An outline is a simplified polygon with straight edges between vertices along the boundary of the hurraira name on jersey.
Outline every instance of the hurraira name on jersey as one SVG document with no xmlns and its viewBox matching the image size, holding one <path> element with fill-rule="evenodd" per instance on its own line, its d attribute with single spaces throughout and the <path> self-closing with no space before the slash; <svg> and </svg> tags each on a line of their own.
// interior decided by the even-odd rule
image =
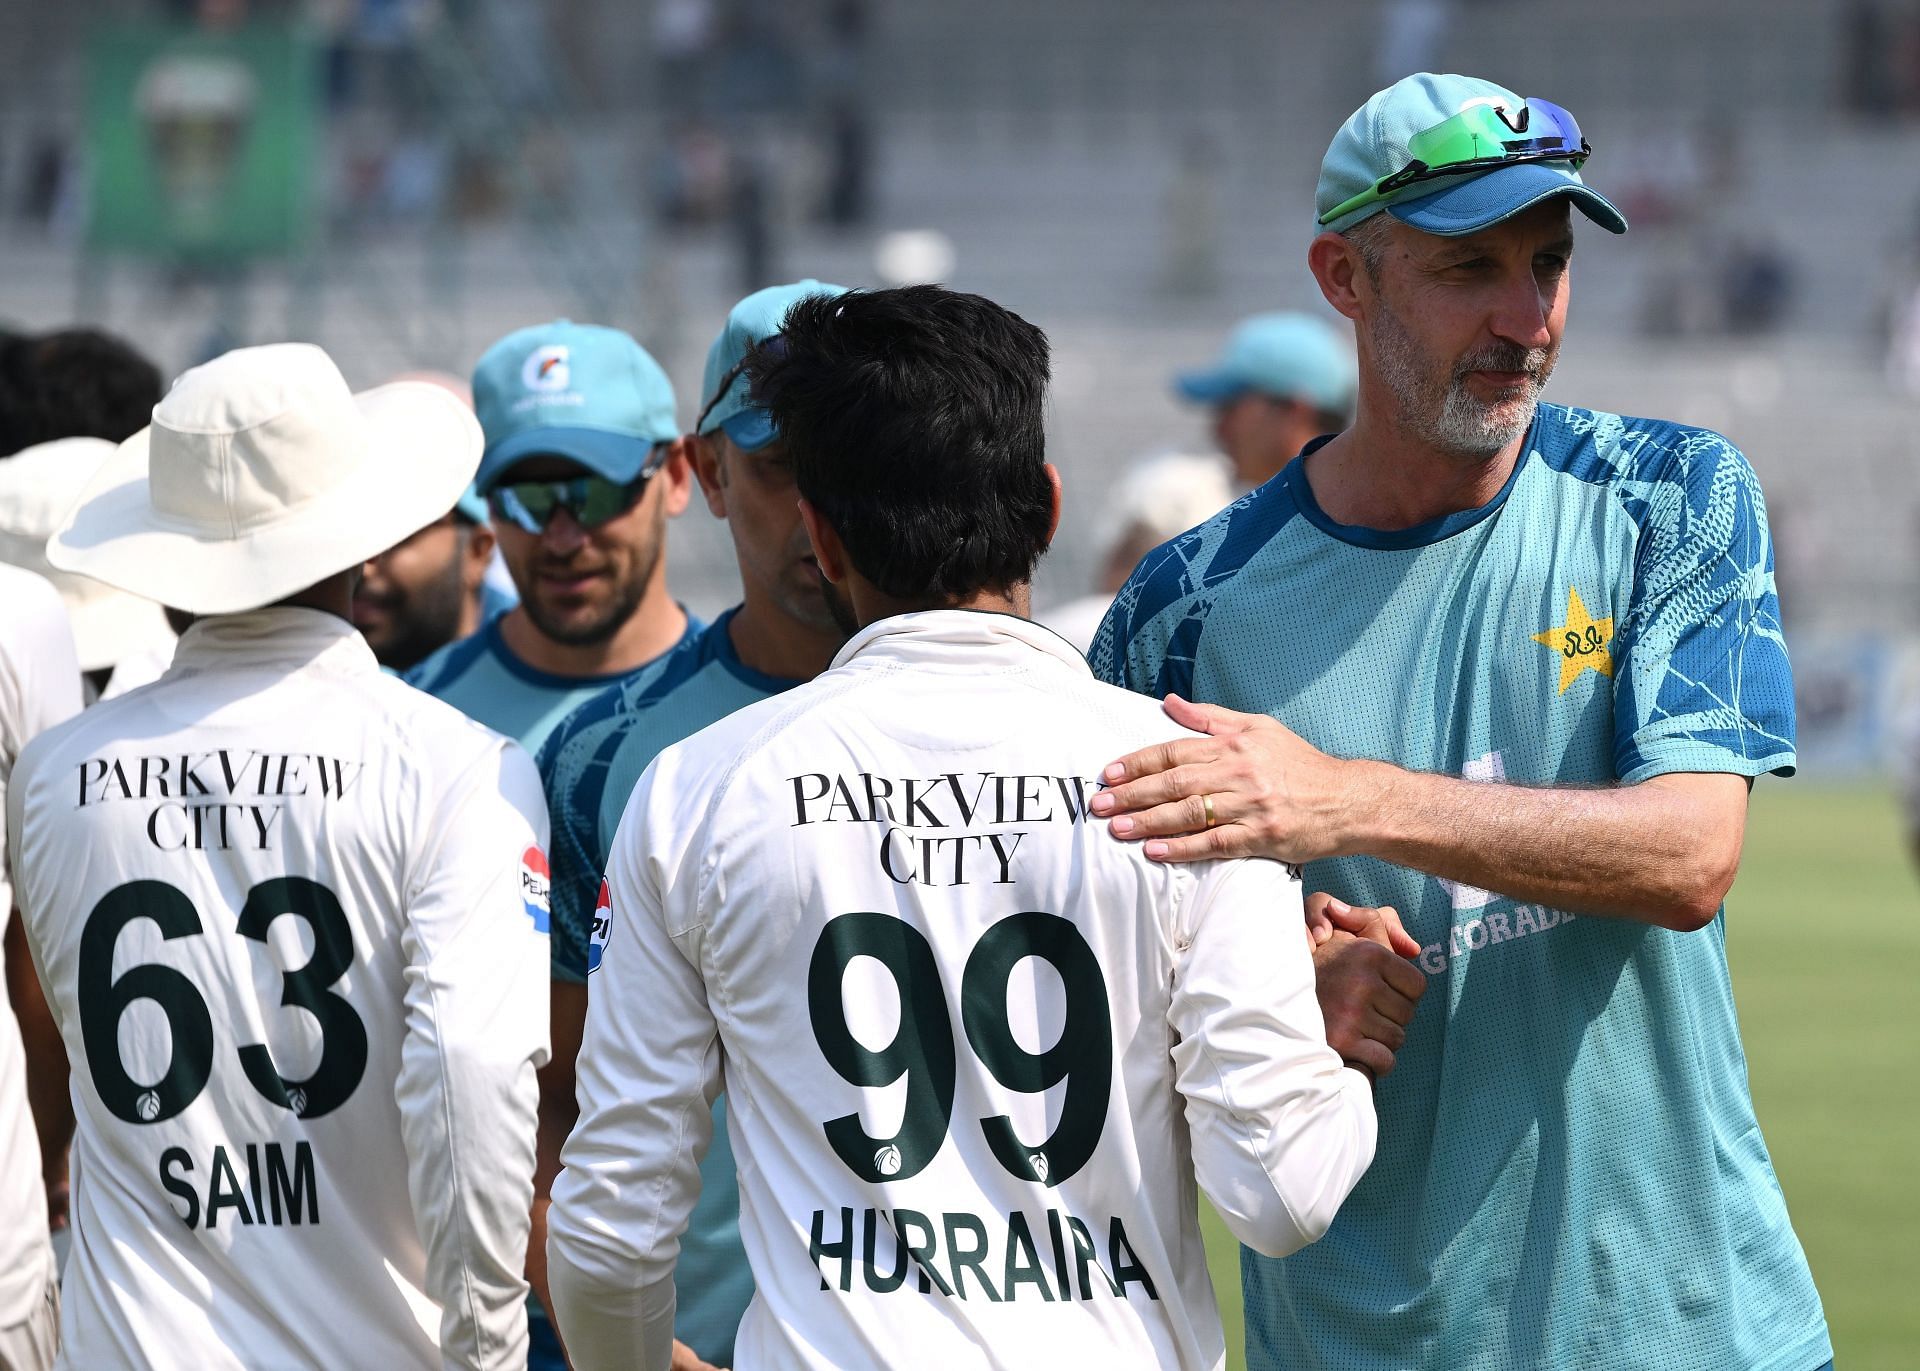
<svg viewBox="0 0 1920 1371">
<path fill-rule="evenodd" d="M 885 826 L 876 851 L 881 872 L 898 885 L 955 886 L 979 883 L 1013 884 L 1013 862 L 1027 831 L 1012 825 L 1085 822 L 1088 799 L 1098 784 L 1084 777 L 1036 774 L 946 773 L 933 777 L 896 778 L 860 772 L 848 774 L 806 773 L 788 778 L 794 801 L 793 828 L 834 822 Z M 997 829 L 987 833 L 953 832 L 968 829 Z"/>
<path fill-rule="evenodd" d="M 323 801 L 342 799 L 364 771 L 364 762 L 311 754 L 223 748 L 194 753 L 92 757 L 78 765 L 78 809 L 122 801 L 152 803 L 145 826 L 148 839 L 158 850 L 273 849 L 285 799 L 317 794 Z"/>
<path fill-rule="evenodd" d="M 1135 1251 L 1118 1216 L 1105 1223 L 1104 1251 L 1086 1221 L 1050 1208 L 1040 1224 L 1021 1211 L 983 1216 L 970 1213 L 928 1214 L 908 1209 L 862 1209 L 842 1206 L 836 1212 L 814 1210 L 808 1254 L 821 1273 L 821 1290 L 852 1291 L 856 1273 L 867 1289 L 881 1295 L 911 1289 L 961 1299 L 1055 1301 L 1087 1301 L 1104 1297 L 1127 1299 L 1129 1288 L 1137 1285 L 1148 1299 L 1159 1300 L 1156 1284 Z"/>
</svg>

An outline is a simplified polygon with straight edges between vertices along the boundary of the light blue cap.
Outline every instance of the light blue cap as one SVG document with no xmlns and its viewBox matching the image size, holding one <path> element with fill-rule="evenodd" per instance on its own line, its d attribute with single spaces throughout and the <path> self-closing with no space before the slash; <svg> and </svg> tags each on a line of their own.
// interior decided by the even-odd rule
<svg viewBox="0 0 1920 1371">
<path fill-rule="evenodd" d="M 1209 369 L 1184 373 L 1175 378 L 1177 390 L 1187 399 L 1215 405 L 1249 392 L 1258 392 L 1279 398 L 1304 400 L 1320 411 L 1344 413 L 1351 408 L 1356 382 L 1356 365 L 1353 343 L 1321 320 L 1302 313 L 1271 313 L 1250 317 L 1234 329 L 1219 360 Z"/>
<path fill-rule="evenodd" d="M 514 331 L 493 345 L 480 359 L 472 379 L 474 409 L 484 432 L 485 446 L 474 485 L 484 496 L 514 464 L 537 455 L 565 457 L 608 479 L 622 484 L 636 479 L 654 447 L 679 437 L 672 386 L 659 364 L 625 332 L 562 320 Z"/>
<path fill-rule="evenodd" d="M 756 451 L 777 437 L 769 412 L 751 404 L 749 379 L 736 368 L 754 346 L 780 332 L 793 305 L 806 297 L 844 295 L 848 288 L 811 279 L 764 288 L 745 297 L 731 309 L 723 329 L 708 350 L 703 377 L 701 404 L 712 408 L 699 420 L 699 432 L 706 434 L 722 427 L 735 445 L 746 451 Z M 715 396 L 725 382 L 726 391 L 715 404 Z"/>
<path fill-rule="evenodd" d="M 1339 128 L 1323 160 L 1315 201 L 1316 215 L 1323 215 L 1410 163 L 1409 139 L 1476 104 L 1493 104 L 1513 111 L 1526 103 L 1523 98 L 1492 82 L 1471 77 L 1422 73 L 1406 77 L 1374 95 Z M 1585 183 L 1569 161 L 1520 162 L 1411 184 L 1386 203 L 1372 202 L 1322 226 L 1330 231 L 1345 231 L 1383 209 L 1413 227 L 1439 236 L 1459 236 L 1479 231 L 1551 198 L 1565 196 L 1603 229 L 1624 234 L 1628 224 L 1618 209 Z"/>
<path fill-rule="evenodd" d="M 489 521 L 489 510 L 485 498 L 480 495 L 474 485 L 470 484 L 456 503 L 455 508 L 462 516 L 475 524 Z"/>
</svg>

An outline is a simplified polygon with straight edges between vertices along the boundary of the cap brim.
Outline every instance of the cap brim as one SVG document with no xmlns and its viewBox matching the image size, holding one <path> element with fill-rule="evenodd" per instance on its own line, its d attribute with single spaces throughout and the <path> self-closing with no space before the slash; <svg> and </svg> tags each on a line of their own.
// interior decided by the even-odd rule
<svg viewBox="0 0 1920 1371">
<path fill-rule="evenodd" d="M 372 448 L 339 486 L 235 537 L 211 538 L 166 519 L 152 505 L 148 473 L 150 429 L 129 438 L 100 468 L 46 551 L 51 564 L 178 609 L 200 614 L 232 613 L 268 605 L 364 562 L 448 514 L 470 481 L 482 435 L 472 413 L 450 393 L 430 383 L 397 382 L 353 396 L 368 423 Z"/>
<path fill-rule="evenodd" d="M 1565 165 L 1540 162 L 1510 164 L 1462 181 L 1432 194 L 1390 204 L 1387 212 L 1412 227 L 1439 236 L 1459 236 L 1477 232 L 1549 200 L 1563 196 L 1573 201 L 1589 219 L 1612 233 L 1626 233 L 1628 225 L 1624 215 L 1603 196 L 1579 180 Z"/>
<path fill-rule="evenodd" d="M 1183 397 L 1196 403 L 1215 404 L 1231 399 L 1253 388 L 1245 378 L 1233 373 L 1219 370 L 1180 373 L 1175 380 L 1175 390 Z"/>
<path fill-rule="evenodd" d="M 719 425 L 735 446 L 744 451 L 754 452 L 774 442 L 778 435 L 771 413 L 762 408 L 748 408 L 730 417 Z"/>
<path fill-rule="evenodd" d="M 473 485 L 484 497 L 513 466 L 528 459 L 551 456 L 573 461 L 608 480 L 623 485 L 637 479 L 657 442 L 647 438 L 601 429 L 557 425 L 523 430 L 486 449 Z"/>
</svg>

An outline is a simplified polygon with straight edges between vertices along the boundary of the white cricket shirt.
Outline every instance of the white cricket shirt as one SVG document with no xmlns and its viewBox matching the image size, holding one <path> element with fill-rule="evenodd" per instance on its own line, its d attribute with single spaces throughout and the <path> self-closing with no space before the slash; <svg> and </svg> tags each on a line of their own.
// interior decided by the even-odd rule
<svg viewBox="0 0 1920 1371">
<path fill-rule="evenodd" d="M 42 578 L 15 566 L 0 564 L 0 800 L 5 796 L 16 759 L 28 741 L 43 730 L 80 712 L 81 681 L 70 624 L 56 589 Z M 26 1091 L 24 1052 L 17 1021 L 11 1012 L 0 1013 L 0 1329 L 12 1327 L 32 1315 L 40 1304 L 53 1263 L 38 1141 Z M 10 871 L 0 861 L 0 930 L 12 909 Z M 4 973 L 4 949 L 0 947 L 0 973 Z"/>
<path fill-rule="evenodd" d="M 536 771 L 523 750 L 382 672 L 348 623 L 316 609 L 275 608 L 202 620 L 182 637 L 172 667 L 157 683 L 97 706 L 26 748 L 8 798 L 19 906 L 71 1060 L 76 1127 L 73 1252 L 64 1278 L 61 1364 L 77 1368 L 524 1367 L 526 1352 L 524 1260 L 534 1160 L 536 1068 L 548 1055 L 545 818 Z"/>
<path fill-rule="evenodd" d="M 1316 1238 L 1373 1155 L 1371 1089 L 1326 1046 L 1294 875 L 1270 861 L 1156 865 L 1085 814 L 1106 763 L 1176 732 L 1156 703 L 1095 682 L 1070 644 L 1012 616 L 948 611 L 899 616 L 868 627 L 817 681 L 745 709 L 662 754 L 638 785 L 613 844 L 578 1075 L 581 1118 L 566 1147 L 549 1222 L 550 1272 L 561 1328 L 577 1369 L 666 1365 L 677 1241 L 693 1205 L 713 1094 L 725 1087 L 741 1184 L 741 1231 L 758 1287 L 736 1342 L 736 1368 L 1218 1367 L 1225 1348 L 1196 1218 L 1195 1177 L 1245 1243 L 1281 1254 Z"/>
</svg>

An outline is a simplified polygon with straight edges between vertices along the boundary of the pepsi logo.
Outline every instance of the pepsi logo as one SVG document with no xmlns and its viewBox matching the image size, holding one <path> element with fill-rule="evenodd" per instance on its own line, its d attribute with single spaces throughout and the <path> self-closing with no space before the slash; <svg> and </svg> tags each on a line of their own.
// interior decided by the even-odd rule
<svg viewBox="0 0 1920 1371">
<path fill-rule="evenodd" d="M 587 970 L 590 975 L 599 969 L 611 929 L 611 896 L 609 883 L 604 877 L 600 884 L 593 916 L 587 953 Z"/>
<path fill-rule="evenodd" d="M 550 932 L 550 872 L 545 854 L 536 846 L 530 846 L 523 853 L 520 864 L 520 884 L 523 906 L 538 932 L 545 933 Z"/>
</svg>

